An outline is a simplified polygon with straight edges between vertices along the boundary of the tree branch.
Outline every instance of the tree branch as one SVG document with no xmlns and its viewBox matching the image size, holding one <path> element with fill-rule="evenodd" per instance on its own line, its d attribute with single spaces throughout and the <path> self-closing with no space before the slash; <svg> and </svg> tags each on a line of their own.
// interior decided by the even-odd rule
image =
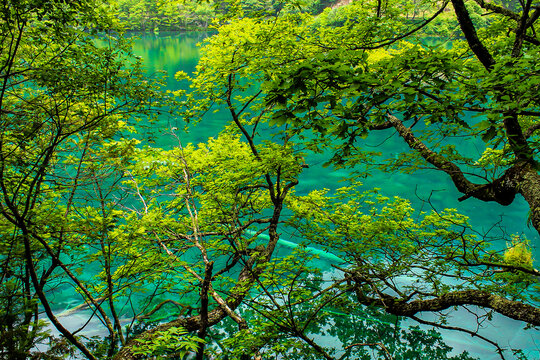
<svg viewBox="0 0 540 360">
<path fill-rule="evenodd" d="M 471 49 L 479 60 L 488 71 L 495 65 L 495 61 L 487 49 L 480 40 L 477 35 L 475 27 L 466 8 L 463 0 L 452 0 L 454 10 L 463 33 Z"/>
<path fill-rule="evenodd" d="M 502 205 L 509 205 L 514 199 L 517 192 L 517 183 L 516 178 L 519 174 L 518 167 L 513 167 L 506 171 L 503 176 L 487 184 L 477 184 L 473 183 L 467 179 L 459 167 L 442 156 L 430 149 L 415 136 L 410 129 L 404 126 L 402 122 L 393 115 L 389 115 L 388 120 L 412 150 L 416 150 L 427 162 L 448 174 L 459 192 L 466 194 L 458 200 L 462 201 L 470 197 L 473 197 L 483 201 L 494 201 Z"/>
<path fill-rule="evenodd" d="M 181 318 L 158 326 L 146 331 L 127 342 L 114 357 L 113 360 L 133 360 L 137 358 L 132 352 L 132 347 L 138 344 L 137 339 L 151 339 L 155 333 L 167 330 L 172 327 L 182 327 L 191 332 L 200 330 L 203 320 L 201 315 L 185 318 Z M 261 259 L 259 254 L 255 254 L 245 261 L 246 262 L 238 277 L 236 284 L 229 292 L 231 294 L 225 301 L 228 310 L 234 311 L 240 305 L 258 277 L 263 270 L 262 268 L 253 268 L 256 262 Z M 218 305 L 207 313 L 207 326 L 210 327 L 218 323 L 229 315 L 222 305 Z"/>
<path fill-rule="evenodd" d="M 503 15 L 517 21 L 519 21 L 520 17 L 518 13 L 515 12 L 501 6 L 496 5 L 490 2 L 487 2 L 483 0 L 474 0 L 478 5 L 484 9 Z"/>
<path fill-rule="evenodd" d="M 515 31 L 516 35 L 512 52 L 512 58 L 516 58 L 520 56 L 523 45 L 524 39 L 526 33 L 527 25 L 529 17 L 529 11 L 531 6 L 532 0 L 527 0 L 527 1 L 523 9 L 522 15 L 518 23 L 518 26 Z"/>
<path fill-rule="evenodd" d="M 502 360 L 505 360 L 503 353 L 503 349 L 495 342 L 483 336 L 478 334 L 477 332 L 462 328 L 453 326 L 449 326 L 440 324 L 433 322 L 424 320 L 419 318 L 415 316 L 411 316 L 410 318 L 422 324 L 429 325 L 435 327 L 444 329 L 464 332 L 468 334 L 472 337 L 477 337 L 482 340 L 487 342 L 495 347 L 498 353 Z"/>
<path fill-rule="evenodd" d="M 399 298 L 385 294 L 381 294 L 379 298 L 373 298 L 365 296 L 360 290 L 357 290 L 357 297 L 360 303 L 364 305 L 370 305 L 382 308 L 389 313 L 399 316 L 411 317 L 420 312 L 432 312 L 441 311 L 455 306 L 474 305 L 491 309 L 500 314 L 513 319 L 522 321 L 535 326 L 540 326 L 540 308 L 520 302 L 510 300 L 486 291 L 478 290 L 467 290 L 451 292 L 426 300 L 415 300 L 406 302 Z"/>
<path fill-rule="evenodd" d="M 540 17 L 540 5 L 536 5 L 534 13 L 531 15 L 526 24 L 526 28 L 528 28 L 532 26 Z"/>
<path fill-rule="evenodd" d="M 449 2 L 445 1 L 442 5 L 430 18 L 426 19 L 423 23 L 411 30 L 403 34 L 394 37 L 389 39 L 384 39 L 375 45 L 367 46 L 359 46 L 352 48 L 354 49 L 373 50 L 385 47 L 393 44 L 400 40 L 408 37 L 417 32 L 426 26 L 435 19 L 442 13 L 443 13 L 447 6 Z"/>
</svg>

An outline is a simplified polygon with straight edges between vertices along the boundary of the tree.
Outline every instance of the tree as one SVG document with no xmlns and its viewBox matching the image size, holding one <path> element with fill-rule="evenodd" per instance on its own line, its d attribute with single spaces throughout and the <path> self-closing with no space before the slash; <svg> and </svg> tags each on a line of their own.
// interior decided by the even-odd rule
<svg viewBox="0 0 540 360">
<path fill-rule="evenodd" d="M 214 18 L 245 17 L 257 17 L 274 16 L 278 13 L 293 12 L 301 12 L 320 13 L 326 7 L 332 5 L 336 1 L 326 0 L 293 1 L 259 0 L 209 1 L 191 0 L 166 1 L 150 0 L 145 1 L 125 0 L 117 0 L 115 4 L 116 15 L 124 27 L 129 30 L 141 31 L 178 30 L 207 30 Z"/>
<path fill-rule="evenodd" d="M 119 0 L 115 2 L 116 4 L 116 15 L 124 27 L 129 30 L 141 31 L 178 30 L 206 29 L 214 16 L 218 14 L 213 10 L 214 6 L 214 1 L 163 1 L 151 0 L 145 1 L 123 0 Z"/>
<path fill-rule="evenodd" d="M 46 317 L 62 336 L 88 358 L 95 358 L 74 330 L 68 330 L 55 311 L 54 295 L 58 288 L 80 294 L 82 303 L 89 303 L 102 317 L 112 339 L 109 354 L 115 350 L 117 336 L 122 336 L 113 301 L 110 260 L 106 235 L 107 222 L 113 222 L 116 213 L 104 203 L 117 182 L 119 157 L 131 151 L 138 140 L 121 138 L 122 133 L 127 133 L 137 118 L 152 121 L 157 100 L 166 105 L 166 96 L 156 90 L 157 82 L 142 77 L 141 65 L 129 53 L 129 44 L 114 35 L 115 21 L 106 2 L 96 1 L 4 1 L 1 6 L 0 67 L 0 189 L 1 268 L 0 287 L 2 310 L 0 331 L 2 339 L 0 351 L 9 358 L 26 358 L 37 342 L 42 342 L 46 336 L 43 322 Z M 105 288 L 96 296 L 95 284 L 80 276 L 88 245 L 101 244 Z M 48 356 L 62 346 L 60 342 L 51 346 Z M 83 226 L 93 222 L 95 228 L 90 232 Z"/>
<path fill-rule="evenodd" d="M 440 330 L 460 330 L 486 343 L 504 359 L 511 350 L 477 330 L 494 312 L 534 327 L 539 325 L 537 272 L 526 239 L 516 235 L 507 249 L 493 249 L 490 237 L 469 226 L 467 217 L 450 208 L 416 212 L 408 200 L 385 196 L 383 189 L 364 189 L 356 177 L 337 191 L 317 189 L 308 194 L 294 193 L 313 152 L 332 152 L 335 166 L 354 166 L 361 179 L 374 165 L 386 170 L 414 171 L 427 164 L 448 174 L 467 198 L 496 199 L 515 183 L 514 191 L 534 198 L 537 93 L 524 90 L 537 87 L 536 39 L 531 29 L 539 11 L 535 9 L 525 21 L 493 3 L 464 8 L 459 1 L 449 2 L 359 2 L 315 16 L 287 10 L 275 16 L 236 19 L 232 13 L 206 43 L 194 77 L 177 74 L 178 80 L 190 80 L 191 92 L 176 92 L 185 107 L 181 116 L 193 126 L 212 110 L 224 107 L 230 120 L 219 136 L 196 146 L 182 143 L 179 129 L 171 129 L 179 144 L 170 150 L 141 144 L 131 117 L 145 121 L 175 104 L 143 75 L 121 39 L 106 36 L 107 46 L 98 48 L 90 30 L 106 30 L 111 25 L 99 2 L 30 1 L 5 4 L 3 55 L 1 117 L 5 131 L 0 139 L 1 171 L 2 298 L 11 332 L 2 330 L 28 351 L 36 340 L 40 308 L 68 342 L 87 358 L 131 359 L 158 356 L 181 357 L 191 351 L 199 360 L 210 355 L 220 358 L 409 359 L 423 356 L 461 360 L 472 358 L 465 352 L 456 355 L 435 330 L 406 325 L 408 320 Z M 383 129 L 397 132 L 412 151 L 380 163 L 361 148 L 361 139 Z M 86 339 L 64 325 L 64 316 L 86 307 L 102 324 L 109 338 Z M 454 135 L 485 142 L 486 150 L 476 159 L 470 159 L 451 142 Z M 62 315 L 54 307 L 56 291 L 77 293 L 82 303 Z M 454 327 L 446 311 L 455 307 L 468 309 L 476 318 L 471 327 Z M 421 43 L 442 24 L 447 29 L 434 44 Z M 495 180 L 474 186 L 462 172 Z M 475 123 L 464 117 L 465 111 L 486 115 Z M 285 241 L 280 235 L 286 232 L 302 239 L 300 244 Z M 513 35 L 505 30 L 517 21 L 524 28 Z M 465 41 L 451 31 L 453 24 L 463 27 Z M 514 136 L 521 125 L 528 148 Z M 483 19 L 482 29 L 471 27 L 470 19 Z M 523 55 L 503 57 L 507 46 Z M 518 86 L 507 87 L 513 75 L 522 79 Z M 482 18 L 482 5 L 494 13 Z M 516 356 L 526 356 L 526 349 L 515 349 Z M 452 39 L 452 48 L 445 46 L 445 35 Z M 530 201 L 533 226 L 536 207 Z M 434 313 L 429 321 L 417 314 Z M 507 58 L 506 67 L 496 65 Z"/>
<path fill-rule="evenodd" d="M 444 2 L 428 20 L 422 22 L 408 32 L 399 28 L 410 25 L 393 19 L 402 8 L 389 9 L 373 22 L 364 21 L 358 26 L 345 14 L 346 25 L 332 32 L 344 44 L 340 47 L 323 43 L 326 51 L 308 63 L 299 62 L 285 69 L 271 85 L 268 103 L 283 107 L 274 119 L 281 121 L 290 115 L 297 128 L 310 127 L 343 141 L 334 159 L 337 163 L 355 162 L 360 152 L 354 150 L 356 139 L 372 131 L 393 128 L 404 140 L 418 160 L 404 157 L 390 163 L 388 168 L 396 167 L 410 171 L 427 165 L 446 173 L 463 195 L 460 201 L 473 197 L 487 202 L 492 201 L 504 205 L 510 204 L 519 193 L 530 205 L 530 221 L 535 230 L 540 231 L 537 194 L 539 181 L 535 153 L 538 107 L 536 93 L 538 68 L 534 60 L 538 50 L 538 40 L 532 34 L 539 10 L 529 2 L 523 5 L 522 15 L 492 3 L 476 5 L 479 11 L 494 11 L 483 28 L 476 29 L 472 20 L 474 12 L 466 8 L 462 1 L 452 1 L 453 11 L 465 40 L 454 36 L 437 38 L 441 45 L 421 46 L 410 41 L 427 23 L 441 17 L 450 2 Z M 486 149 L 480 162 L 460 152 L 452 141 L 454 136 L 466 136 L 472 139 L 481 138 Z M 374 37 L 359 39 L 351 35 L 356 31 L 373 31 Z M 377 61 L 369 61 L 369 50 L 378 50 L 386 53 Z M 383 31 L 374 32 L 375 26 L 390 31 L 403 31 L 403 36 L 394 37 Z M 425 128 L 417 130 L 407 124 L 425 123 Z M 447 39 L 452 40 L 452 49 L 445 48 Z M 481 120 L 469 120 L 471 112 Z M 316 34 L 313 41 L 318 41 L 322 35 Z M 519 86 L 508 86 L 518 80 Z M 437 136 L 445 141 L 436 143 Z M 401 49 L 388 49 L 392 45 Z"/>
<path fill-rule="evenodd" d="M 537 277 L 527 240 L 517 235 L 507 249 L 493 249 L 489 235 L 473 230 L 466 217 L 450 209 L 434 209 L 429 213 L 415 212 L 407 200 L 386 198 L 375 191 L 363 191 L 356 181 L 332 194 L 321 189 L 300 197 L 289 191 L 302 175 L 290 162 L 302 167 L 309 151 L 334 151 L 330 163 L 342 167 L 354 167 L 364 177 L 373 166 L 385 171 L 413 172 L 426 166 L 446 173 L 466 200 L 471 198 L 508 204 L 520 193 L 530 205 L 531 224 L 538 231 L 537 123 L 538 109 L 538 39 L 533 30 L 540 11 L 529 2 L 523 4 L 522 15 L 495 3 L 419 1 L 409 2 L 354 2 L 351 6 L 325 12 L 319 17 L 296 13 L 278 17 L 232 21 L 219 26 L 219 34 L 207 40 L 197 72 L 190 82 L 194 92 L 187 94 L 185 120 L 196 122 L 216 105 L 226 107 L 232 122 L 226 131 L 241 136 L 255 158 L 249 167 L 259 166 L 266 183 L 256 187 L 268 191 L 274 222 L 261 249 L 266 258 L 261 264 L 234 249 L 226 259 L 244 259 L 246 273 L 244 291 L 222 290 L 231 296 L 222 303 L 216 299 L 215 309 L 158 326 L 159 331 L 174 325 L 209 335 L 210 327 L 230 315 L 240 330 L 236 335 L 216 340 L 222 350 L 212 350 L 219 356 L 299 356 L 330 359 L 360 356 L 367 347 L 375 348 L 380 357 L 395 358 L 408 354 L 381 339 L 353 341 L 354 335 L 343 336 L 335 347 L 321 345 L 315 338 L 337 322 L 334 312 L 353 319 L 361 309 L 405 317 L 441 329 L 461 330 L 490 344 L 503 359 L 511 350 L 477 332 L 476 326 L 496 313 L 536 326 L 540 323 Z M 337 275 L 328 281 L 297 253 L 294 258 L 271 258 L 278 238 L 277 227 L 297 232 L 310 248 L 303 256 L 323 255 L 333 259 Z M 377 131 L 394 131 L 411 150 L 380 162 L 362 147 L 362 139 Z M 445 309 L 472 307 L 478 319 L 472 328 L 449 325 Z M 289 160 L 276 156 L 284 165 L 262 166 L 266 160 L 258 154 L 273 143 L 273 150 L 289 149 Z M 465 138 L 484 148 L 476 157 L 460 152 L 455 139 Z M 131 358 L 129 342 L 116 357 Z M 438 315 L 434 321 L 417 316 L 427 311 Z M 142 339 L 152 339 L 154 328 L 140 335 Z M 248 254 L 256 250 L 255 243 L 247 243 Z M 201 269 L 198 288 L 205 288 Z M 426 43 L 426 37 L 438 34 L 432 43 Z M 249 160 L 241 156 L 242 167 Z M 280 209 L 287 205 L 287 217 Z M 220 170 L 214 177 L 228 173 Z"/>
</svg>

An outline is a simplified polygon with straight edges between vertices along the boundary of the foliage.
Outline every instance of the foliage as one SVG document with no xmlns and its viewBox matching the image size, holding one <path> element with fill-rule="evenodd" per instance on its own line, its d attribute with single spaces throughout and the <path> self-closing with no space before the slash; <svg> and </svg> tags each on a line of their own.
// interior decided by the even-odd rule
<svg viewBox="0 0 540 360">
<path fill-rule="evenodd" d="M 528 242 L 523 242 L 518 238 L 513 238 L 507 249 L 504 254 L 504 260 L 508 263 L 522 266 L 527 267 L 533 267 L 533 262 L 532 253 L 529 246 L 528 247 Z"/>
<path fill-rule="evenodd" d="M 302 11 L 313 13 L 319 13 L 326 7 L 331 5 L 334 1 L 319 0 L 297 1 L 253 0 L 235 0 L 231 1 L 217 0 L 181 0 L 171 1 L 149 0 L 142 1 L 134 0 L 115 0 L 116 15 L 126 30 L 147 31 L 197 30 L 210 28 L 214 19 L 219 18 L 234 19 L 242 17 L 262 17 L 271 16 L 282 13 Z"/>
<path fill-rule="evenodd" d="M 464 197 L 509 204 L 520 193 L 530 205 L 532 225 L 539 229 L 537 156 L 538 146 L 538 40 L 530 28 L 538 16 L 531 7 L 531 24 L 513 32 L 507 30 L 521 19 L 480 2 L 469 7 L 432 1 L 366 1 L 324 11 L 316 17 L 303 10 L 316 8 L 316 3 L 251 1 L 220 4 L 230 12 L 215 23 L 219 31 L 205 42 L 195 74 L 178 74 L 177 79 L 190 82 L 190 90 L 172 93 L 161 91 L 162 81 L 143 76 L 141 62 L 132 56 L 106 1 L 12 1 L 3 5 L 1 70 L 0 117 L 3 131 L 0 137 L 0 280 L 2 331 L 9 339 L 1 351 L 23 353 L 44 337 L 39 316 L 44 316 L 83 357 L 127 359 L 173 355 L 222 358 L 393 359 L 424 358 L 471 359 L 467 352 L 456 354 L 436 329 L 459 330 L 490 346 L 497 354 L 508 354 L 507 344 L 498 344 L 478 330 L 497 313 L 538 327 L 538 274 L 526 239 L 513 240 L 507 249 L 495 248 L 490 237 L 470 226 L 468 217 L 451 208 L 416 211 L 410 202 L 380 189 L 365 189 L 354 175 L 337 191 L 317 188 L 307 193 L 294 193 L 314 153 L 330 154 L 329 166 L 350 167 L 362 178 L 374 170 L 412 172 L 429 166 L 446 174 Z M 149 146 L 144 132 L 160 114 L 169 111 L 194 127 L 215 109 L 225 109 L 230 120 L 219 135 L 197 145 L 182 143 L 179 131 L 171 130 L 178 143 L 168 149 Z M 206 20 L 208 3 L 146 2 L 118 2 L 133 27 L 190 26 L 197 21 L 176 16 L 200 8 Z M 362 148 L 362 140 L 380 131 L 396 135 L 408 149 L 401 154 L 381 154 Z M 76 336 L 95 316 L 106 333 L 102 342 Z M 65 327 L 64 318 L 88 309 L 89 320 L 76 332 Z M 62 312 L 55 303 L 57 293 L 71 293 L 81 303 Z M 472 324 L 452 324 L 454 308 L 474 313 Z M 478 155 L 463 152 L 461 138 L 479 148 Z M 467 37 L 459 39 L 456 22 Z"/>
<path fill-rule="evenodd" d="M 517 192 L 527 197 L 534 211 L 534 189 L 522 187 L 496 189 L 494 196 L 486 189 L 498 186 L 516 170 L 521 147 L 513 146 L 501 114 L 518 109 L 516 115 L 525 132 L 530 130 L 529 147 L 537 146 L 530 116 L 537 116 L 538 100 L 529 93 L 536 85 L 537 69 L 530 61 L 538 49 L 530 44 L 522 48 L 526 55 L 488 69 L 473 55 L 465 55 L 472 45 L 460 36 L 460 13 L 443 11 L 447 3 L 440 5 L 426 1 L 394 4 L 381 8 L 379 2 L 357 2 L 350 6 L 324 12 L 317 17 L 297 13 L 264 19 L 245 18 L 234 22 L 223 22 L 218 34 L 207 40 L 197 71 L 191 79 L 192 92 L 186 96 L 186 119 L 195 123 L 215 106 L 228 107 L 234 124 L 250 144 L 260 134 L 271 134 L 273 141 L 291 145 L 304 157 L 311 150 L 326 152 L 332 148 L 334 156 L 329 163 L 342 167 L 354 167 L 360 176 L 369 176 L 370 169 L 410 172 L 429 166 L 446 172 L 464 196 L 508 204 Z M 488 237 L 472 230 L 465 217 L 450 209 L 416 214 L 408 201 L 398 198 L 392 199 L 365 191 L 354 183 L 334 193 L 320 189 L 304 197 L 288 196 L 287 207 L 293 214 L 285 221 L 308 244 L 342 259 L 342 279 L 355 289 L 357 303 L 379 306 L 394 314 L 406 314 L 405 305 L 415 299 L 418 304 L 436 299 L 444 301 L 450 297 L 489 294 L 531 305 L 537 300 L 536 271 L 530 262 L 510 263 L 501 249 L 494 249 Z M 275 300 L 276 314 L 255 310 L 262 318 L 273 319 L 253 326 L 262 329 L 260 333 L 242 333 L 235 344 L 240 354 L 250 352 L 250 345 L 284 357 L 282 350 L 328 358 L 333 358 L 332 350 L 313 344 L 308 327 L 302 327 L 299 310 L 276 305 L 299 300 L 262 290 L 266 298 Z M 505 36 L 510 20 L 497 12 L 485 17 L 485 10 L 474 4 L 466 8 L 482 37 L 498 56 L 513 46 L 514 38 Z M 411 151 L 380 159 L 362 147 L 362 140 L 378 131 L 395 131 Z M 513 81 L 517 76 L 526 82 L 507 97 L 498 95 L 503 82 Z M 462 137 L 470 140 L 480 150 L 476 156 L 460 148 Z M 473 174 L 490 185 L 476 184 L 461 176 L 461 171 Z M 302 298 L 313 310 L 318 296 L 303 294 Z M 282 340 L 273 349 L 263 347 L 280 336 Z M 309 317 L 312 325 L 322 317 L 316 312 Z M 438 325 L 444 328 L 447 320 L 443 314 Z M 269 307 L 265 302 L 252 306 L 256 309 Z M 523 170 L 534 178 L 537 171 Z M 323 335 L 322 326 L 312 333 Z M 290 319 L 291 323 L 283 325 L 280 319 Z M 435 33 L 439 38 L 425 40 Z M 438 26 L 447 23 L 446 31 Z M 415 315 L 407 315 L 421 322 Z"/>
<path fill-rule="evenodd" d="M 68 342 L 74 345 L 85 355 L 92 358 L 87 348 L 63 326 L 54 313 L 54 293 L 61 289 L 83 297 L 83 303 L 97 304 L 96 299 L 111 291 L 110 261 L 106 253 L 112 239 L 106 237 L 106 230 L 118 220 L 118 214 L 103 202 L 104 196 L 101 190 L 116 183 L 117 169 L 138 141 L 134 139 L 121 139 L 121 134 L 128 134 L 137 120 L 151 121 L 157 114 L 155 104 L 172 104 L 167 95 L 157 90 L 159 82 L 143 77 L 141 65 L 130 53 L 130 44 L 120 37 L 113 36 L 116 20 L 110 16 L 109 4 L 98 1 L 9 1 L 2 4 L 1 20 L 0 93 L 0 122 L 2 129 L 0 140 L 0 187 L 2 195 L 0 228 L 1 234 L 0 259 L 2 266 L 0 281 L 2 296 L 2 334 L 6 336 L 1 348 L 14 356 L 26 356 L 33 347 L 47 337 L 41 318 L 45 315 Z M 103 263 L 109 286 L 98 285 L 79 275 L 88 263 Z M 102 308 L 101 313 L 108 323 L 113 341 L 115 329 Z M 101 257 L 87 253 L 94 247 L 99 249 Z M 50 349 L 65 348 L 60 342 Z M 109 346 L 109 354 L 116 345 L 114 340 Z M 116 310 L 111 306 L 112 318 Z"/>
<path fill-rule="evenodd" d="M 147 0 L 143 1 L 127 0 L 116 0 L 117 14 L 118 18 L 127 30 L 152 31 L 203 28 L 207 28 L 214 16 L 214 6 L 213 1 L 165 1 Z"/>
<path fill-rule="evenodd" d="M 134 355 L 140 355 L 152 358 L 159 358 L 166 355 L 167 357 L 176 356 L 183 359 L 189 353 L 197 350 L 198 344 L 204 341 L 196 337 L 191 336 L 187 336 L 187 331 L 180 328 L 172 327 L 164 331 L 159 332 L 150 340 L 137 339 L 138 345 L 133 348 Z"/>
</svg>

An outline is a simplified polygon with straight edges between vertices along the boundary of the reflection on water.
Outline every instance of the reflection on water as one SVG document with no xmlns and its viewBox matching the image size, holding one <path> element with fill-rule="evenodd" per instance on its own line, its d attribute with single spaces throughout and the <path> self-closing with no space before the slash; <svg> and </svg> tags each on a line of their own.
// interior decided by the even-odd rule
<svg viewBox="0 0 540 360">
<path fill-rule="evenodd" d="M 199 58 L 199 48 L 196 46 L 211 34 L 204 32 L 200 32 L 172 33 L 163 32 L 158 35 L 152 33 L 134 34 L 133 50 L 136 55 L 140 56 L 144 59 L 146 68 L 150 74 L 162 70 L 166 71 L 169 76 L 169 89 L 177 90 L 180 85 L 172 77 L 176 72 L 181 70 L 191 74 L 194 70 Z"/>
</svg>

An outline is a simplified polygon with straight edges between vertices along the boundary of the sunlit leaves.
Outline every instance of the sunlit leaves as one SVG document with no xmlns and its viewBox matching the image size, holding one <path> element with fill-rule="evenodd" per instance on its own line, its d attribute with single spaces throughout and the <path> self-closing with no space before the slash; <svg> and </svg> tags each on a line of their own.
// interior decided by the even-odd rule
<svg viewBox="0 0 540 360">
<path fill-rule="evenodd" d="M 467 234 L 467 218 L 451 209 L 445 211 L 415 214 L 408 201 L 397 198 L 391 200 L 380 195 L 375 191 L 363 191 L 357 185 L 338 190 L 334 196 L 328 196 L 325 192 L 315 191 L 304 197 L 295 198 L 290 204 L 295 214 L 290 223 L 302 233 L 303 237 L 346 260 L 362 274 L 384 274 L 385 281 L 391 278 L 395 279 L 397 288 L 428 293 L 451 290 L 453 286 L 448 281 L 455 276 L 460 278 L 459 290 L 464 286 L 478 287 L 482 272 L 476 276 L 466 264 L 478 262 L 482 258 L 489 258 L 487 244 L 472 234 Z M 489 260 L 494 263 L 502 261 L 496 257 Z M 480 281 L 487 283 L 492 279 L 486 277 Z"/>
<path fill-rule="evenodd" d="M 153 356 L 176 356 L 183 357 L 190 353 L 196 351 L 200 343 L 204 343 L 204 340 L 196 337 L 188 335 L 188 333 L 185 329 L 174 327 L 168 329 L 160 332 L 150 340 L 137 339 L 137 344 L 134 348 L 134 355 Z"/>
</svg>

